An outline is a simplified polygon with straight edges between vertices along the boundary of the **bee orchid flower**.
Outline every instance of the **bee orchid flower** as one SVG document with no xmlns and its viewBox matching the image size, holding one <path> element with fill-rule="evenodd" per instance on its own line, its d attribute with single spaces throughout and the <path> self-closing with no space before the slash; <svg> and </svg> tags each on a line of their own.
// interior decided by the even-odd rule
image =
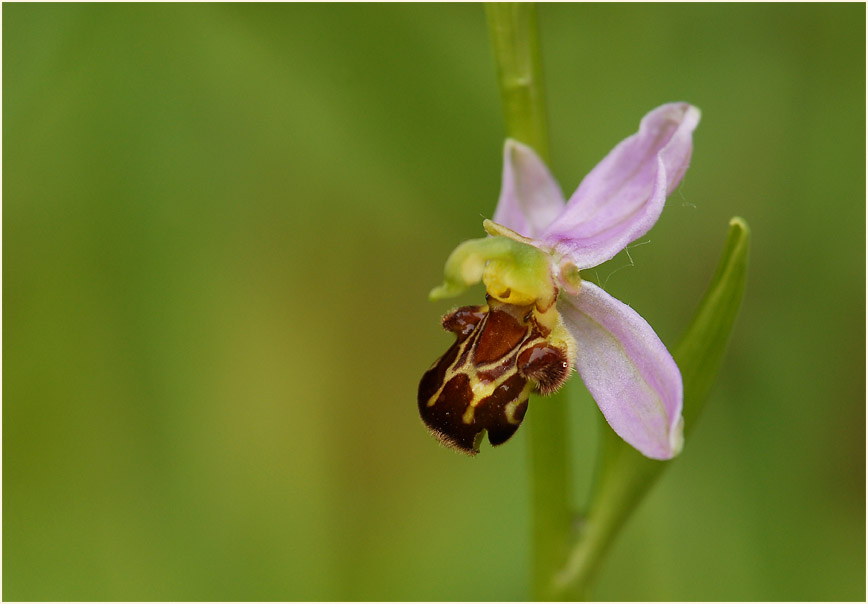
<svg viewBox="0 0 868 604">
<path fill-rule="evenodd" d="M 502 444 L 515 433 L 525 414 L 530 393 L 550 394 L 559 388 L 575 368 L 614 432 L 644 455 L 654 459 L 670 459 L 679 453 L 683 445 L 682 380 L 676 363 L 650 325 L 634 309 L 612 297 L 600 287 L 582 279 L 579 272 L 610 259 L 631 242 L 647 233 L 660 217 L 666 198 L 680 182 L 692 155 L 692 134 L 699 121 L 700 110 L 686 103 L 671 103 L 654 109 L 643 118 L 638 132 L 618 144 L 585 178 L 567 202 L 545 163 L 531 148 L 514 140 L 506 140 L 501 193 L 493 219 L 483 222 L 488 237 L 467 241 L 458 246 L 446 262 L 444 284 L 432 291 L 432 300 L 456 295 L 481 280 L 486 286 L 486 305 L 461 307 L 443 317 L 443 327 L 456 335 L 456 343 L 423 375 L 418 392 L 418 407 L 424 423 L 441 442 L 469 454 L 476 454 L 486 432 L 492 445 Z"/>
</svg>

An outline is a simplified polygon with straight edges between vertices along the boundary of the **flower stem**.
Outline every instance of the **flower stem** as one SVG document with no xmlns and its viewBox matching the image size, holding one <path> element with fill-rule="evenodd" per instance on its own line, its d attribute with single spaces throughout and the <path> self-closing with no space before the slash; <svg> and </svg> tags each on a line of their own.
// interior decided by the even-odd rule
<svg viewBox="0 0 868 604">
<path fill-rule="evenodd" d="M 529 412 L 529 439 L 532 521 L 532 597 L 538 601 L 549 601 L 563 598 L 562 591 L 556 586 L 555 579 L 562 567 L 570 546 L 572 517 L 570 469 L 568 464 L 567 401 L 574 384 L 570 384 L 555 395 L 546 399 L 537 399 Z"/>
<path fill-rule="evenodd" d="M 572 511 L 570 501 L 571 488 L 567 441 L 567 389 L 562 389 L 559 394 L 531 405 L 529 414 L 531 502 L 532 510 L 532 595 L 535 600 L 551 600 L 557 598 L 554 579 L 564 563 L 570 543 Z M 549 158 L 548 136 L 544 99 L 535 5 L 528 3 L 487 3 L 486 10 L 503 103 L 507 135 L 532 147 L 546 162 Z"/>
<path fill-rule="evenodd" d="M 546 117 L 535 5 L 531 3 L 486 3 L 486 10 L 500 87 L 508 136 L 531 146 L 548 164 L 549 158 L 549 143 Z"/>
</svg>

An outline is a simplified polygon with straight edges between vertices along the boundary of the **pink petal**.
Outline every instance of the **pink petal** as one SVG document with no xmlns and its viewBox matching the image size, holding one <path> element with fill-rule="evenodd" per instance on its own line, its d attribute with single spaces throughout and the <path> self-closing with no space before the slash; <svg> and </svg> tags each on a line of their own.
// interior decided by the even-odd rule
<svg viewBox="0 0 868 604">
<path fill-rule="evenodd" d="M 680 371 L 665 346 L 647 322 L 630 307 L 612 297 L 596 285 L 584 281 L 577 296 L 561 295 L 558 306 L 567 328 L 577 343 L 576 367 L 609 424 L 619 436 L 646 456 L 655 459 L 670 459 L 680 452 L 682 441 L 682 381 Z"/>
<path fill-rule="evenodd" d="M 531 148 L 512 139 L 507 139 L 504 148 L 504 164 L 500 197 L 494 214 L 493 221 L 527 237 L 536 237 L 558 217 L 564 209 L 565 203 L 562 191 L 545 164 Z"/>
<path fill-rule="evenodd" d="M 571 259 L 580 269 L 595 266 L 611 258 L 632 241 L 648 232 L 660 216 L 667 196 L 679 183 L 689 163 L 692 151 L 692 134 L 700 119 L 700 110 L 686 103 L 672 103 L 656 108 L 643 118 L 638 132 L 620 143 L 587 175 L 569 201 L 565 211 L 542 235 L 543 241 Z"/>
</svg>

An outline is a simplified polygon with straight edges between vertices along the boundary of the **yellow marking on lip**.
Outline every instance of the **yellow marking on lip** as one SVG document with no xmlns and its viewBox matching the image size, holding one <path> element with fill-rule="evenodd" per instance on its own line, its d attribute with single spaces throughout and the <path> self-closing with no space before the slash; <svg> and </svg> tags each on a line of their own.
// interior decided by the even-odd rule
<svg viewBox="0 0 868 604">
<path fill-rule="evenodd" d="M 531 386 L 528 382 L 525 387 L 517 398 L 506 405 L 504 409 L 504 414 L 507 420 L 510 424 L 517 425 L 522 422 L 514 417 L 518 406 L 523 402 L 528 401 L 529 391 Z"/>
<path fill-rule="evenodd" d="M 440 397 L 447 383 L 456 376 L 463 373 L 468 377 L 471 390 L 473 394 L 472 398 L 462 417 L 462 421 L 466 424 L 470 424 L 474 421 L 476 407 L 484 400 L 495 393 L 497 389 L 518 372 L 515 362 L 519 355 L 523 350 L 540 342 L 547 341 L 545 337 L 538 336 L 533 338 L 528 337 L 531 331 L 529 325 L 526 336 L 505 356 L 485 364 L 476 366 L 472 361 L 472 355 L 459 370 L 454 367 L 469 348 L 473 348 L 477 342 L 484 325 L 480 324 L 475 330 L 475 334 L 461 342 L 454 361 L 446 370 L 439 388 L 426 403 L 426 407 L 432 407 Z M 515 400 L 508 403 L 504 409 L 507 420 L 515 426 L 521 423 L 514 418 L 519 403 L 527 400 L 532 384 L 528 382 Z M 489 372 L 502 365 L 506 359 L 511 359 L 512 367 L 493 380 L 482 380 L 478 374 Z M 533 312 L 539 318 L 539 312 Z"/>
<path fill-rule="evenodd" d="M 434 405 L 439 398 L 446 384 L 456 375 L 465 372 L 456 370 L 454 366 L 462 356 L 473 338 L 468 338 L 460 343 L 455 360 L 446 370 L 443 378 L 438 388 L 426 404 L 426 407 L 430 407 Z M 435 366 L 440 363 L 441 358 L 436 362 Z"/>
<path fill-rule="evenodd" d="M 471 403 L 471 406 L 475 407 L 480 401 L 492 394 L 498 386 L 504 382 L 507 377 L 511 376 L 512 372 L 506 372 L 505 374 L 496 380 L 489 382 L 482 382 L 475 373 L 470 377 L 471 389 L 473 393 L 473 399 Z"/>
</svg>

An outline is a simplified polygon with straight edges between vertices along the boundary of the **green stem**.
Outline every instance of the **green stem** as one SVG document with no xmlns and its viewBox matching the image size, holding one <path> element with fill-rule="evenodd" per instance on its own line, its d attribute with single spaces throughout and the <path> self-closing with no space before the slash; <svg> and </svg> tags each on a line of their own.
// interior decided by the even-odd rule
<svg viewBox="0 0 868 604">
<path fill-rule="evenodd" d="M 572 513 L 570 502 L 571 488 L 567 441 L 567 394 L 563 390 L 558 395 L 534 402 L 529 410 L 530 465 L 532 520 L 532 593 L 535 600 L 549 600 L 557 598 L 554 581 L 557 572 L 561 569 L 569 548 Z M 488 3 L 486 9 L 505 115 L 507 135 L 532 147 L 545 160 L 549 160 L 549 152 L 535 6 L 528 3 Z"/>
<path fill-rule="evenodd" d="M 567 405 L 569 394 L 575 386 L 574 382 L 555 395 L 547 398 L 534 400 L 529 412 L 529 440 L 532 522 L 532 595 L 535 601 L 549 601 L 563 598 L 555 583 L 555 578 L 562 567 L 570 547 L 572 518 L 570 469 L 568 462 Z"/>
<path fill-rule="evenodd" d="M 544 98 L 535 4 L 530 3 L 486 3 L 486 10 L 503 104 L 507 135 L 532 147 L 547 163 L 549 159 L 549 143 Z"/>
</svg>

